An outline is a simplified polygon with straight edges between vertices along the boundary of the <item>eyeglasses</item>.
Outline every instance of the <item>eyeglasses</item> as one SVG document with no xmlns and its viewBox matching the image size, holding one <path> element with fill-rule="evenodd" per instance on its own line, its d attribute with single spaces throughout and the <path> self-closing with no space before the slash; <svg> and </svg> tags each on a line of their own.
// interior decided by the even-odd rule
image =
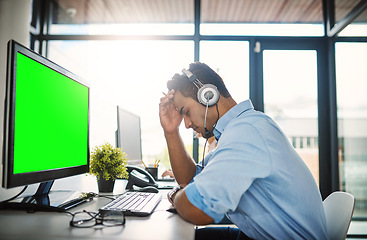
<svg viewBox="0 0 367 240">
<path fill-rule="evenodd" d="M 70 222 L 70 226 L 80 228 L 88 228 L 100 225 L 107 227 L 123 226 L 125 223 L 125 218 L 123 213 L 121 212 L 113 212 L 113 211 L 106 213 L 100 214 L 102 213 L 89 212 L 84 210 L 84 211 L 72 214 L 72 218 Z"/>
</svg>

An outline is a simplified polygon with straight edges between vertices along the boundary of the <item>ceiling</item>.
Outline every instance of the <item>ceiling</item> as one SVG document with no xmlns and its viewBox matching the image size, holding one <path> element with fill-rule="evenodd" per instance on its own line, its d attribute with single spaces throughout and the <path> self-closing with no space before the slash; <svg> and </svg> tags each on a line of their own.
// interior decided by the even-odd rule
<svg viewBox="0 0 367 240">
<path fill-rule="evenodd" d="M 53 0 L 52 15 L 52 23 L 57 24 L 129 23 L 194 23 L 194 0 L 76 0 Z M 322 0 L 201 0 L 201 22 L 206 23 L 323 23 L 322 8 Z M 344 18 L 361 0 L 335 0 L 335 14 L 336 22 Z M 357 19 L 362 22 L 367 22 L 367 11 L 364 11 Z"/>
</svg>

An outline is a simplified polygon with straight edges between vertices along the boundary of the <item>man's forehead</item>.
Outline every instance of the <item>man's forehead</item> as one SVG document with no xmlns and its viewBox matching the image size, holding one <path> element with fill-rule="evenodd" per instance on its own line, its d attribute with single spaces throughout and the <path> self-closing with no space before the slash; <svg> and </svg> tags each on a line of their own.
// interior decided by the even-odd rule
<svg viewBox="0 0 367 240">
<path fill-rule="evenodd" d="M 179 91 L 175 91 L 173 94 L 173 96 L 172 100 L 176 103 L 181 101 L 181 99 L 183 96 Z"/>
<path fill-rule="evenodd" d="M 175 91 L 172 99 L 176 108 L 176 109 L 181 110 L 183 107 L 185 102 L 185 98 L 179 91 Z"/>
</svg>

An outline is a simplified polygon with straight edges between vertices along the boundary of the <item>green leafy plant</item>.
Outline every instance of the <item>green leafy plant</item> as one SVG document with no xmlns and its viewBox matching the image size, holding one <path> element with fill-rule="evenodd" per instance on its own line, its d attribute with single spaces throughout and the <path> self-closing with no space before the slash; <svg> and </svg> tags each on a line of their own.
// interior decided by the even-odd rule
<svg viewBox="0 0 367 240">
<path fill-rule="evenodd" d="M 101 176 L 105 180 L 120 178 L 128 179 L 128 173 L 126 168 L 127 164 L 127 160 L 126 155 L 121 148 L 114 148 L 110 143 L 106 143 L 99 146 L 96 146 L 91 153 L 90 160 L 90 174 L 95 175 L 99 180 Z"/>
</svg>

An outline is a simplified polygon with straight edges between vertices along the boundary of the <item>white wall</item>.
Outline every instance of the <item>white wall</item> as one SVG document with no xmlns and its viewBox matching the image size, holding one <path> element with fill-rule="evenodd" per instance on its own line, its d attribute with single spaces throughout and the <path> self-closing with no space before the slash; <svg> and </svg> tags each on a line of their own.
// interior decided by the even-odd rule
<svg viewBox="0 0 367 240">
<path fill-rule="evenodd" d="M 31 6 L 32 0 L 0 0 L 0 155 L 2 160 L 3 133 L 4 107 L 5 94 L 5 90 L 7 47 L 7 42 L 11 39 L 13 39 L 25 46 L 29 46 L 29 32 L 31 16 Z M 8 198 L 14 195 L 19 192 L 21 188 L 16 188 L 8 190 L 0 187 L 0 201 Z M 0 171 L 1 183 L 2 181 L 2 163 L 0 166 Z"/>
</svg>

